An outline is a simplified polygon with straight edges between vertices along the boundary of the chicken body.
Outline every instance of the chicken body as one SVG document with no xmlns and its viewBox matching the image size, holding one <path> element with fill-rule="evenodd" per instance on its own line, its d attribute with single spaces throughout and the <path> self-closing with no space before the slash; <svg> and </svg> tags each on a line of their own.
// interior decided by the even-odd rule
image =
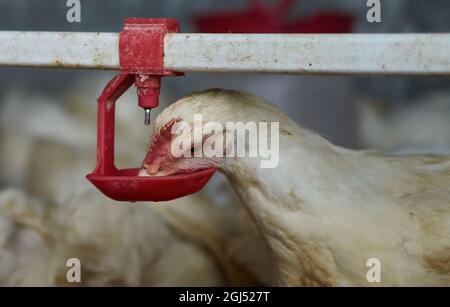
<svg viewBox="0 0 450 307">
<path fill-rule="evenodd" d="M 167 174 L 190 171 L 211 166 L 215 166 L 226 175 L 269 245 L 274 258 L 276 270 L 274 282 L 280 285 L 303 286 L 374 286 L 378 285 L 391 286 L 450 285 L 450 157 L 434 156 L 384 157 L 371 152 L 349 150 L 335 146 L 319 136 L 300 127 L 272 106 L 257 97 L 238 92 L 221 90 L 211 90 L 192 94 L 180 100 L 163 111 L 157 119 L 152 141 L 151 150 L 144 161 L 144 167 L 151 174 Z M 161 132 L 176 121 L 185 121 L 193 126 L 193 114 L 202 114 L 204 122 L 219 122 L 224 128 L 227 122 L 279 122 L 279 164 L 274 168 L 260 168 L 261 157 L 249 158 L 227 157 L 175 158 L 169 150 L 170 146 L 160 146 L 165 142 L 172 142 L 180 137 L 188 138 L 194 134 L 171 137 L 162 137 Z M 376 257 L 381 265 L 381 281 L 373 283 L 368 280 L 368 260 Z"/>
</svg>

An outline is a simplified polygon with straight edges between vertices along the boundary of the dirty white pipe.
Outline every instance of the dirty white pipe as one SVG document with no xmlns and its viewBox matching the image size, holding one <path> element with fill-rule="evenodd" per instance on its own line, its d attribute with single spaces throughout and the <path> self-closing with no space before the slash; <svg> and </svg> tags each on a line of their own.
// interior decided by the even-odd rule
<svg viewBox="0 0 450 307">
<path fill-rule="evenodd" d="M 53 68 L 107 69 L 119 69 L 118 34 L 114 33 L 61 32 L 30 32 L 0 31 L 0 66 L 48 67 Z"/>
<path fill-rule="evenodd" d="M 185 72 L 238 72 L 261 73 L 316 74 L 375 75 L 425 75 L 450 76 L 450 34 L 190 34 L 178 33 L 166 35 L 164 45 L 164 64 L 167 69 Z M 119 69 L 118 33 L 36 32 L 16 32 L 0 31 L 0 66 L 32 66 L 66 68 Z"/>
<path fill-rule="evenodd" d="M 168 34 L 165 41 L 165 68 L 183 71 L 210 72 L 250 72 L 304 74 L 357 74 L 420 75 L 445 75 L 450 76 L 450 34 L 290 34 Z"/>
</svg>

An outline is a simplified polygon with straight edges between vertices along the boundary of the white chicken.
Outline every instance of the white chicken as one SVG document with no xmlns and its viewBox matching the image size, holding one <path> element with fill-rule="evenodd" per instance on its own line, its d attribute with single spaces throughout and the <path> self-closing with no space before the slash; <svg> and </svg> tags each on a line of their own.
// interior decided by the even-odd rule
<svg viewBox="0 0 450 307">
<path fill-rule="evenodd" d="M 232 259 L 229 243 L 225 239 L 239 235 L 239 228 L 231 232 L 226 226 L 233 222 L 235 216 L 233 212 L 220 210 L 206 199 L 201 199 L 197 204 L 188 198 L 162 204 L 158 207 L 147 204 L 119 204 L 101 197 L 95 189 L 88 189 L 74 196 L 72 200 L 62 205 L 45 203 L 16 190 L 11 189 L 0 192 L 0 286 L 66 286 L 71 285 L 100 286 L 195 286 L 254 285 L 259 284 L 246 268 Z M 72 284 L 67 281 L 66 276 L 68 269 L 66 265 L 67 260 L 75 257 L 79 259 L 81 264 L 81 282 Z M 173 210 L 175 204 L 184 210 Z"/>
<path fill-rule="evenodd" d="M 280 285 L 368 286 L 372 285 L 395 286 L 450 285 L 450 156 L 436 156 L 387 157 L 371 152 L 350 150 L 335 146 L 321 137 L 300 127 L 271 105 L 257 97 L 234 91 L 220 90 L 209 90 L 184 97 L 163 111 L 157 118 L 149 152 L 142 166 L 149 175 L 165 175 L 196 170 L 214 166 L 226 175 L 267 241 L 274 258 L 276 273 L 273 281 Z M 170 150 L 173 144 L 192 144 L 194 152 L 199 143 L 192 143 L 192 134 L 203 133 L 203 142 L 209 135 L 203 129 L 194 131 L 194 114 L 202 114 L 204 123 L 215 122 L 226 128 L 226 122 L 279 122 L 279 165 L 274 168 L 260 168 L 261 157 L 175 157 Z M 167 128 L 179 121 L 187 123 L 191 130 L 187 134 L 167 135 Z M 373 257 L 379 261 L 380 279 L 374 281 L 367 277 L 370 269 L 367 265 Z M 236 142 L 242 142 L 249 146 L 245 132 L 223 147 L 236 146 Z"/>
</svg>

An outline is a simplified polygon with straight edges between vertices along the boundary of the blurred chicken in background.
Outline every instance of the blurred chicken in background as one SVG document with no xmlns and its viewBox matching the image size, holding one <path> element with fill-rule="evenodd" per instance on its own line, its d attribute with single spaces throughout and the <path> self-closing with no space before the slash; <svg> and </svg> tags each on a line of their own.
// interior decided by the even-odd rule
<svg viewBox="0 0 450 307">
<path fill-rule="evenodd" d="M 0 284 L 4 286 L 70 286 L 66 279 L 67 270 L 66 261 L 74 257 L 81 261 L 81 285 L 88 286 L 195 286 L 256 285 L 263 283 L 242 264 L 234 258 L 237 249 L 245 250 L 239 243 L 241 231 L 245 231 L 244 224 L 228 227 L 235 224 L 236 212 L 232 210 L 221 210 L 206 199 L 199 197 L 193 199 L 185 198 L 156 206 L 149 204 L 118 204 L 99 196 L 98 191 L 88 188 L 63 204 L 44 203 L 17 190 L 10 189 L 0 192 Z M 182 213 L 176 208 L 184 208 Z"/>
<path fill-rule="evenodd" d="M 150 204 L 135 204 L 119 203 L 106 198 L 83 178 L 95 166 L 96 152 L 96 99 L 107 80 L 102 79 L 86 81 L 76 86 L 74 92 L 61 99 L 24 94 L 21 90 L 12 90 L 4 96 L 0 116 L 0 186 L 4 187 L 0 194 L 0 285 L 39 285 L 43 286 L 66 285 L 67 259 L 75 257 L 80 259 L 82 267 L 82 285 L 177 286 L 230 286 L 268 284 L 271 280 L 271 257 L 259 233 L 239 205 L 230 188 L 219 178 L 207 188 L 206 194 L 220 195 L 217 202 L 200 193 L 166 203 Z M 116 114 L 116 158 L 120 167 L 136 166 L 144 154 L 149 131 L 142 123 L 142 113 L 131 90 L 118 102 Z M 161 104 L 171 100 L 161 96 Z"/>
</svg>

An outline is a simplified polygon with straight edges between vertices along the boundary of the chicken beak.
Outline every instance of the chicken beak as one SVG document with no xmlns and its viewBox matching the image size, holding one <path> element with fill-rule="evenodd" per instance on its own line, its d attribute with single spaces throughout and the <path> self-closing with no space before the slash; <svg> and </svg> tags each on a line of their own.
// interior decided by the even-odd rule
<svg viewBox="0 0 450 307">
<path fill-rule="evenodd" d="M 144 164 L 143 167 L 147 172 L 149 175 L 153 175 L 157 174 L 160 168 L 160 164 L 158 163 L 153 163 L 149 164 Z"/>
</svg>

